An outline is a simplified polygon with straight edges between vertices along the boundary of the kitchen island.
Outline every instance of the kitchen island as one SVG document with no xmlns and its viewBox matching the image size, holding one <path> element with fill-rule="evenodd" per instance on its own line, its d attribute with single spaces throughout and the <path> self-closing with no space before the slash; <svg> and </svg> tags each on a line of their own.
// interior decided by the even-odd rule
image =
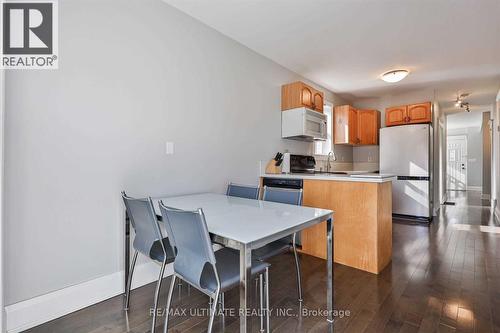
<svg viewBox="0 0 500 333">
<path fill-rule="evenodd" d="M 393 177 L 373 174 L 351 176 L 336 174 L 262 174 L 261 178 L 303 179 L 303 205 L 313 207 L 334 210 L 334 262 L 377 274 L 381 271 L 390 263 L 392 255 L 392 183 Z M 301 240 L 303 253 L 326 259 L 327 255 L 326 223 L 324 222 L 310 228 L 303 230 Z"/>
</svg>

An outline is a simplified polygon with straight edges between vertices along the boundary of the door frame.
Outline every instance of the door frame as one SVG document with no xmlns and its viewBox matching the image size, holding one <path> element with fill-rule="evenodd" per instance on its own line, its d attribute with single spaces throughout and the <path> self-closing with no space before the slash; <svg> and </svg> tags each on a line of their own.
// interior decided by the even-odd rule
<svg viewBox="0 0 500 333">
<path fill-rule="evenodd" d="M 449 173 L 448 171 L 449 163 L 448 159 L 449 155 L 449 149 L 448 145 L 451 140 L 456 139 L 463 139 L 465 143 L 465 150 L 467 158 L 465 160 L 465 188 L 463 191 L 467 191 L 468 181 L 468 174 L 467 176 L 468 168 L 468 139 L 467 135 L 449 135 L 447 136 L 446 145 L 446 160 L 447 164 L 446 177 L 446 190 L 449 191 L 461 191 L 461 190 L 454 189 L 450 189 L 448 180 L 449 178 Z"/>
</svg>

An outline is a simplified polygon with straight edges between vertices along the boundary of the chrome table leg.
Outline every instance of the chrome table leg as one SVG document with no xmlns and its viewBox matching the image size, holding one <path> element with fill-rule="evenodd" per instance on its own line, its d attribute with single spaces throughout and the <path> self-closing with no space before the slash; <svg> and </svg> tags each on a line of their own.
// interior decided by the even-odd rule
<svg viewBox="0 0 500 333">
<path fill-rule="evenodd" d="M 248 327 L 247 312 L 249 308 L 250 302 L 249 298 L 250 298 L 249 288 L 248 288 L 251 277 L 251 248 L 245 244 L 241 244 L 240 249 L 240 280 L 239 284 L 240 298 L 240 314 L 239 312 L 240 320 L 240 332 L 242 333 L 251 332 L 251 328 Z"/>
</svg>

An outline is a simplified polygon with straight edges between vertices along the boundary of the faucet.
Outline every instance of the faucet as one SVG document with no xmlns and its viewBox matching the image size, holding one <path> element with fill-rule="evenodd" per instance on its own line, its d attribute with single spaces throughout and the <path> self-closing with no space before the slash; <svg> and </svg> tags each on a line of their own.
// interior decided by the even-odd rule
<svg viewBox="0 0 500 333">
<path fill-rule="evenodd" d="M 331 166 L 330 162 L 330 158 L 332 158 L 334 162 L 335 160 L 336 162 L 337 158 L 334 152 L 332 151 L 331 150 L 328 154 L 326 169 L 326 172 L 330 172 Z"/>
</svg>

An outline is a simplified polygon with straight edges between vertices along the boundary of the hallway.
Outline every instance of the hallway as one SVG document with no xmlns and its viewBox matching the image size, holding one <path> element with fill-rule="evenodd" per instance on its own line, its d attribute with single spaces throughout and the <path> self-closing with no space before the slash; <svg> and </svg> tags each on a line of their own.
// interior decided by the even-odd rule
<svg viewBox="0 0 500 333">
<path fill-rule="evenodd" d="M 493 219 L 487 202 L 482 200 L 479 192 L 450 192 L 448 197 L 456 206 L 443 206 L 438 218 L 429 226 L 393 223 L 393 262 L 378 276 L 340 265 L 335 265 L 335 308 L 341 312 L 335 324 L 335 332 L 474 332 L 483 333 L 500 331 L 500 227 Z M 119 296 L 35 328 L 28 332 L 116 333 L 128 331 L 141 333 L 148 332 L 150 320 L 148 312 L 153 291 L 153 284 L 133 291 L 128 317 L 122 309 L 123 298 Z M 295 280 L 290 272 L 293 256 L 283 255 L 272 260 L 271 279 L 271 308 L 286 308 L 291 310 L 288 316 L 273 316 L 271 321 L 273 332 L 326 332 L 326 320 L 320 316 L 301 316 L 295 297 Z M 325 261 L 303 255 L 302 261 L 305 296 L 304 309 L 325 308 Z M 206 317 L 180 316 L 172 317 L 171 332 L 206 332 Z M 206 306 L 207 299 L 194 290 L 188 295 L 184 287 L 180 295 L 176 295 L 174 302 L 179 308 L 202 307 Z M 237 318 L 228 316 L 224 322 L 218 317 L 215 332 L 236 332 L 238 327 Z M 237 300 L 236 291 L 227 294 L 226 307 L 235 307 Z M 259 321 L 255 319 L 253 325 L 255 332 Z M 165 301 L 165 289 L 161 300 Z"/>
</svg>

